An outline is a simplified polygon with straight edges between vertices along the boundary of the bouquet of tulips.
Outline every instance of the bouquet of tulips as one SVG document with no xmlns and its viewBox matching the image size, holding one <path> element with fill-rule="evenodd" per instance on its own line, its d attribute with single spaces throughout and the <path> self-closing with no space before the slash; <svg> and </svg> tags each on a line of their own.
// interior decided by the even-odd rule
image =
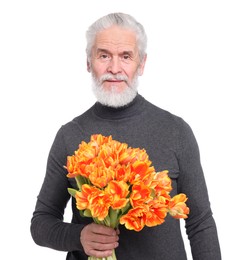
<svg viewBox="0 0 251 260">
<path fill-rule="evenodd" d="M 179 194 L 173 197 L 169 196 L 172 189 L 171 182 L 167 170 L 156 172 L 149 159 L 148 155 L 144 149 L 132 148 L 125 143 L 113 140 L 112 136 L 104 136 L 100 134 L 92 135 L 88 143 L 82 141 L 78 148 L 72 156 L 68 156 L 66 168 L 68 172 L 67 178 L 75 178 L 78 189 L 69 188 L 68 191 L 76 200 L 76 206 L 82 216 L 92 217 L 94 222 L 111 227 L 117 228 L 119 224 L 123 225 L 130 230 L 140 231 L 146 226 L 150 227 L 162 224 L 168 214 L 177 219 L 186 218 L 189 213 L 189 209 L 185 203 L 187 199 L 186 194 Z M 115 252 L 114 251 L 112 256 L 104 259 L 116 260 Z M 89 256 L 89 260 L 97 259 Z"/>
</svg>

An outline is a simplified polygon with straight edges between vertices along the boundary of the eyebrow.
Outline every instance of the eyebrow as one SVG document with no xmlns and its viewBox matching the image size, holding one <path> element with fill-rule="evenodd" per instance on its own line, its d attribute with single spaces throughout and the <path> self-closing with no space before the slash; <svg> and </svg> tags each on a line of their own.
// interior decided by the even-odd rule
<svg viewBox="0 0 251 260">
<path fill-rule="evenodd" d="M 97 49 L 97 53 L 98 53 L 102 52 L 111 54 L 111 52 L 110 51 L 106 49 L 99 48 Z M 133 56 L 133 51 L 124 51 L 121 53 L 118 54 L 127 54 L 131 56 Z"/>
<path fill-rule="evenodd" d="M 97 52 L 108 52 L 108 53 L 110 52 L 106 49 L 99 48 L 98 47 Z"/>
</svg>

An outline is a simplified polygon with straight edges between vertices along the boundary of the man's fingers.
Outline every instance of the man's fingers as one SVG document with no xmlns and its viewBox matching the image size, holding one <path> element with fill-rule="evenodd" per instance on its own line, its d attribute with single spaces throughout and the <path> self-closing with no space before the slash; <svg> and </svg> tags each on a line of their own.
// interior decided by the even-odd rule
<svg viewBox="0 0 251 260">
<path fill-rule="evenodd" d="M 80 239 L 84 250 L 86 254 L 92 256 L 101 258 L 104 257 L 111 256 L 112 254 L 112 250 L 116 248 L 119 244 L 118 242 L 119 238 L 118 233 L 119 235 L 119 231 L 105 226 L 93 223 L 88 225 L 81 231 L 81 234 Z"/>
<path fill-rule="evenodd" d="M 93 223 L 91 224 L 93 228 L 92 231 L 97 234 L 100 234 L 110 236 L 116 236 L 117 234 L 116 230 L 113 229 L 113 228 L 102 225 L 96 224 L 97 223 Z"/>
<path fill-rule="evenodd" d="M 92 242 L 90 244 L 89 242 L 87 246 L 86 244 L 86 254 L 91 256 L 98 257 L 104 257 L 111 256 L 112 254 L 112 250 L 118 247 L 119 243 L 117 242 L 109 244 L 103 244 Z"/>
</svg>

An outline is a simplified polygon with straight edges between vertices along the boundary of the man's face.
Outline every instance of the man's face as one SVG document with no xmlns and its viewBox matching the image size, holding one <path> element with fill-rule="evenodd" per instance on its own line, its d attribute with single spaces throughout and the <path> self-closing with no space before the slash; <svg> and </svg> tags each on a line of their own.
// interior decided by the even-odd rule
<svg viewBox="0 0 251 260">
<path fill-rule="evenodd" d="M 137 91 L 137 77 L 143 74 L 145 62 L 145 58 L 141 63 L 139 56 L 136 38 L 136 35 L 133 31 L 115 26 L 109 28 L 102 31 L 97 34 L 91 55 L 91 60 L 88 64 L 88 71 L 92 73 L 95 83 L 102 92 L 102 95 L 110 95 L 110 98 L 125 96 L 128 91 Z M 117 103 L 119 105 L 126 105 Z"/>
</svg>

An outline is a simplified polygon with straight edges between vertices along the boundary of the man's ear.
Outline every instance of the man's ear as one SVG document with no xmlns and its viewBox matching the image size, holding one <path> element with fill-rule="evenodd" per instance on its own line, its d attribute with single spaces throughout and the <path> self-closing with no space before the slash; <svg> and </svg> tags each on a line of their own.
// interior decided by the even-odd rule
<svg viewBox="0 0 251 260">
<path fill-rule="evenodd" d="M 91 72 L 91 65 L 89 61 L 88 60 L 87 58 L 87 71 L 90 72 Z"/>
<path fill-rule="evenodd" d="M 144 71 L 145 65 L 147 58 L 147 54 L 145 54 L 144 57 L 139 66 L 138 73 L 139 76 L 142 76 Z"/>
</svg>

